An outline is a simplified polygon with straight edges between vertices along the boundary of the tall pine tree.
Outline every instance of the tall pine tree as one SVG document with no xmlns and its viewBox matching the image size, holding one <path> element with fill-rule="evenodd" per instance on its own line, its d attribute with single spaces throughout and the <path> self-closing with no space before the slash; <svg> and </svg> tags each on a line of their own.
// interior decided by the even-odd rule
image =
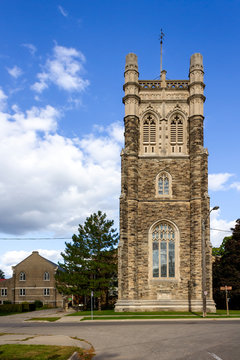
<svg viewBox="0 0 240 360">
<path fill-rule="evenodd" d="M 59 263 L 61 270 L 56 273 L 57 288 L 63 294 L 86 295 L 90 296 L 92 291 L 98 299 L 98 308 L 101 309 L 101 300 L 104 293 L 106 293 L 113 284 L 113 279 L 116 278 L 117 267 L 117 263 L 114 249 L 118 241 L 118 235 L 115 228 L 113 230 L 113 220 L 108 220 L 105 213 L 99 211 L 86 218 L 84 225 L 79 224 L 78 235 L 74 234 L 70 243 L 65 243 L 66 247 L 65 252 L 61 254 L 65 263 Z"/>
</svg>

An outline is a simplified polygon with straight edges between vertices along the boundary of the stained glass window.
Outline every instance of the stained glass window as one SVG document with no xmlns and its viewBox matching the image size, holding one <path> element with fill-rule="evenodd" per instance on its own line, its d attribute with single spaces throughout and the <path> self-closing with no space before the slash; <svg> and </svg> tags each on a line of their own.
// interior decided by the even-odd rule
<svg viewBox="0 0 240 360">
<path fill-rule="evenodd" d="M 158 194 L 161 195 L 169 195 L 169 178 L 167 174 L 165 173 L 161 174 L 158 178 Z"/>
<path fill-rule="evenodd" d="M 152 234 L 152 262 L 153 270 L 152 274 L 153 278 L 174 278 L 175 276 L 175 233 L 174 229 L 172 225 L 165 223 L 163 223 L 158 225 L 153 229 Z"/>
</svg>

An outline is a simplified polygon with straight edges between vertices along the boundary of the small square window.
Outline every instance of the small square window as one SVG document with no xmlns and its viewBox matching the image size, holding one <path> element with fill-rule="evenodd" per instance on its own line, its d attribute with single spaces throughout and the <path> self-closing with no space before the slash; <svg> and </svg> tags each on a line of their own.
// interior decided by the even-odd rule
<svg viewBox="0 0 240 360">
<path fill-rule="evenodd" d="M 19 292 L 20 297 L 21 296 L 25 296 L 26 294 L 26 290 L 24 289 L 20 289 Z"/>
<path fill-rule="evenodd" d="M 44 275 L 44 279 L 45 281 L 49 281 L 50 280 L 50 276 L 49 272 L 45 272 Z"/>
<path fill-rule="evenodd" d="M 50 294 L 50 289 L 49 288 L 45 288 L 44 291 L 44 296 L 49 296 Z"/>
<path fill-rule="evenodd" d="M 7 289 L 6 288 L 2 288 L 1 291 L 1 296 L 7 296 Z"/>
<path fill-rule="evenodd" d="M 22 273 L 21 271 L 19 279 L 21 281 L 25 281 L 26 279 L 26 275 L 23 271 Z"/>
</svg>

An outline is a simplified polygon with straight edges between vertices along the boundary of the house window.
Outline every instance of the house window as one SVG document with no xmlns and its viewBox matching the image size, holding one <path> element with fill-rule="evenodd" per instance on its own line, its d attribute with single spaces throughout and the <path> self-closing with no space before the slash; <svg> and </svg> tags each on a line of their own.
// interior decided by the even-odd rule
<svg viewBox="0 0 240 360">
<path fill-rule="evenodd" d="M 26 290 L 24 289 L 19 289 L 19 295 L 21 296 L 25 296 L 26 294 Z"/>
<path fill-rule="evenodd" d="M 7 288 L 2 288 L 1 291 L 1 296 L 7 296 Z"/>
<path fill-rule="evenodd" d="M 49 272 L 45 272 L 44 275 L 44 279 L 45 281 L 49 281 L 50 280 L 50 276 Z"/>
<path fill-rule="evenodd" d="M 50 289 L 49 288 L 45 288 L 44 291 L 44 296 L 49 296 L 50 294 Z"/>
<path fill-rule="evenodd" d="M 21 281 L 25 281 L 26 280 L 26 276 L 24 272 L 21 272 L 20 275 L 19 280 Z"/>
<path fill-rule="evenodd" d="M 155 278 L 170 279 L 175 278 L 175 262 L 176 244 L 175 246 L 176 240 L 176 235 L 173 226 L 166 222 L 161 223 L 154 227 L 151 235 L 152 245 L 152 277 Z"/>
<path fill-rule="evenodd" d="M 157 176 L 156 181 L 156 195 L 159 196 L 171 196 L 171 175 L 166 172 L 162 172 Z"/>
</svg>

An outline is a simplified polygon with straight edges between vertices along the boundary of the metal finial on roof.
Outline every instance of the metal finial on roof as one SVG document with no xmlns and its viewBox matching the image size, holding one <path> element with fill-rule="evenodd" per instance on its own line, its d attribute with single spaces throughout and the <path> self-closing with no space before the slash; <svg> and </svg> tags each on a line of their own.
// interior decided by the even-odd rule
<svg viewBox="0 0 240 360">
<path fill-rule="evenodd" d="M 162 48 L 163 40 L 165 35 L 162 30 L 162 29 L 161 27 L 161 31 L 159 39 L 160 41 L 160 76 L 161 78 L 162 66 Z"/>
</svg>

